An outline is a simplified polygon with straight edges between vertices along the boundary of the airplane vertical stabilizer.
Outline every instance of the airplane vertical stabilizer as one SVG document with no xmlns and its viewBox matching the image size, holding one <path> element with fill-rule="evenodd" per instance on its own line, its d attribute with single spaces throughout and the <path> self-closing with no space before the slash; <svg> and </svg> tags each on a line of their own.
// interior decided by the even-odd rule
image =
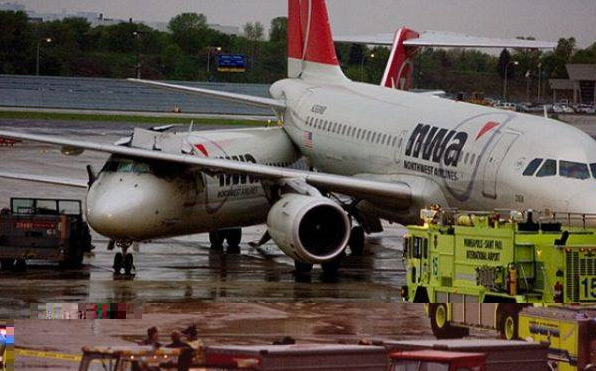
<svg viewBox="0 0 596 371">
<path fill-rule="evenodd" d="M 289 0 L 288 5 L 289 12 L 288 33 L 288 78 L 314 78 L 318 79 L 348 81 L 341 69 L 335 51 L 325 0 Z"/>
<path fill-rule="evenodd" d="M 418 47 L 408 46 L 404 45 L 405 41 L 411 39 L 418 39 L 419 33 L 404 27 L 396 32 L 389 60 L 381 82 L 381 86 L 403 90 L 408 90 L 411 85 L 411 81 L 413 70 L 413 63 L 412 58 L 418 50 Z"/>
</svg>

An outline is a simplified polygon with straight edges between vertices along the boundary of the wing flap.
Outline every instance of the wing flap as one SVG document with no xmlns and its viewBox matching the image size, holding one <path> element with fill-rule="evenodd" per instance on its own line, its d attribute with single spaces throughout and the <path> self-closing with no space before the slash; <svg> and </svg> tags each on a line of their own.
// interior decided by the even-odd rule
<svg viewBox="0 0 596 371">
<path fill-rule="evenodd" d="M 120 155 L 173 162 L 197 166 L 211 171 L 250 175 L 265 179 L 277 180 L 286 179 L 300 179 L 314 186 L 323 188 L 328 191 L 341 193 L 366 199 L 387 199 L 396 200 L 402 203 L 409 203 L 411 199 L 411 192 L 407 184 L 398 182 L 384 182 L 357 178 L 346 176 L 318 173 L 301 170 L 276 167 L 265 165 L 242 162 L 224 159 L 207 158 L 188 155 L 167 153 L 137 148 L 66 139 L 55 137 L 5 131 L 0 130 L 0 136 L 61 146 L 65 146 Z"/>
<path fill-rule="evenodd" d="M 271 98 L 259 97 L 234 93 L 206 89 L 186 86 L 146 80 L 134 79 L 130 78 L 127 80 L 135 83 L 142 84 L 159 88 L 188 93 L 202 95 L 234 102 L 246 104 L 259 107 L 270 108 L 283 111 L 286 107 L 286 105 L 283 101 Z"/>
<path fill-rule="evenodd" d="M 11 172 L 0 171 L 0 178 L 28 181 L 34 182 L 51 184 L 70 187 L 79 188 L 88 188 L 88 184 L 86 180 L 78 179 L 53 177 L 30 174 L 15 173 Z"/>
</svg>

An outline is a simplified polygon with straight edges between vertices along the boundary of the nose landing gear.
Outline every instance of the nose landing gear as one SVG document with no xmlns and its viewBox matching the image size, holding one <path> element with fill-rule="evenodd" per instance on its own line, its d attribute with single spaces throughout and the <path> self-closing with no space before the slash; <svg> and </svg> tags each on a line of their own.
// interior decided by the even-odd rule
<svg viewBox="0 0 596 371">
<path fill-rule="evenodd" d="M 119 276 L 122 272 L 122 269 L 124 269 L 124 274 L 128 276 L 133 276 L 132 271 L 137 269 L 134 265 L 134 259 L 132 254 L 127 252 L 129 247 L 134 243 L 131 241 L 115 241 L 111 240 L 108 244 L 108 248 L 109 250 L 113 249 L 114 244 L 118 246 L 122 251 L 115 254 L 113 264 L 114 274 Z"/>
</svg>

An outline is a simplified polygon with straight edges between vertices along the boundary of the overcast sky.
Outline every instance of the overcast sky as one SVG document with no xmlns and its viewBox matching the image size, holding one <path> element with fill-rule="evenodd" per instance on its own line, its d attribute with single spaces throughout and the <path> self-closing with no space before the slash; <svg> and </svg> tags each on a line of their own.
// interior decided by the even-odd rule
<svg viewBox="0 0 596 371">
<path fill-rule="evenodd" d="M 554 41 L 561 37 L 575 36 L 580 47 L 584 47 L 596 42 L 596 0 L 327 0 L 334 34 L 371 34 L 392 32 L 400 26 L 406 25 L 418 31 L 433 30 L 459 32 L 480 36 L 499 37 L 534 36 L 539 40 Z M 272 18 L 287 14 L 287 0 L 4 0 L 3 1 L 23 4 L 31 11 L 59 13 L 65 8 L 67 12 L 86 11 L 104 13 L 107 17 L 167 22 L 170 18 L 182 12 L 204 13 L 208 18 L 209 23 L 240 26 L 249 21 L 260 21 L 267 26 Z"/>
</svg>

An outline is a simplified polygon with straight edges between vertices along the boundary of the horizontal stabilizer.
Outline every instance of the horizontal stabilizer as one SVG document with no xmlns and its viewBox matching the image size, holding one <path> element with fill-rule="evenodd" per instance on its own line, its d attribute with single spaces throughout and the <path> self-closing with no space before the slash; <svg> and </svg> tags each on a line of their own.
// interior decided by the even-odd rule
<svg viewBox="0 0 596 371">
<path fill-rule="evenodd" d="M 503 39 L 471 36 L 463 34 L 434 31 L 426 31 L 421 33 L 419 38 L 415 38 L 407 40 L 403 43 L 405 46 L 422 47 L 450 47 L 473 48 L 513 48 L 536 49 L 554 49 L 558 44 L 554 42 L 516 39 Z M 393 45 L 394 41 L 394 34 L 388 33 L 386 34 L 351 36 L 342 36 L 334 38 L 336 42 L 376 45 Z"/>
<path fill-rule="evenodd" d="M 268 108 L 281 111 L 285 110 L 286 105 L 283 101 L 271 98 L 259 97 L 227 92 L 205 89 L 181 85 L 172 84 L 154 81 L 135 79 L 130 78 L 127 80 L 132 82 L 180 92 L 202 95 L 211 97 L 254 106 Z"/>
</svg>

